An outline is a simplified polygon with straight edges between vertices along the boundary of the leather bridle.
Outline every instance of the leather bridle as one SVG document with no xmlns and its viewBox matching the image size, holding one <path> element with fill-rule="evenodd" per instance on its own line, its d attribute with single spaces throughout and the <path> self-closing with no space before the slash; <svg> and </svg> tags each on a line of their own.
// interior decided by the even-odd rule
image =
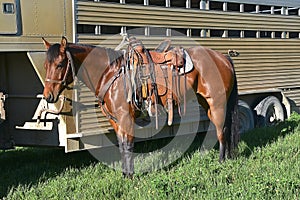
<svg viewBox="0 0 300 200">
<path fill-rule="evenodd" d="M 75 80 L 75 69 L 72 57 L 70 52 L 67 49 L 66 53 L 68 61 L 67 66 L 67 68 L 65 72 L 64 76 L 62 80 L 57 80 L 46 78 L 45 81 L 46 82 L 61 84 L 65 87 L 67 87 L 68 83 L 67 85 L 67 77 L 69 73 L 69 72 L 71 68 L 73 80 Z"/>
</svg>

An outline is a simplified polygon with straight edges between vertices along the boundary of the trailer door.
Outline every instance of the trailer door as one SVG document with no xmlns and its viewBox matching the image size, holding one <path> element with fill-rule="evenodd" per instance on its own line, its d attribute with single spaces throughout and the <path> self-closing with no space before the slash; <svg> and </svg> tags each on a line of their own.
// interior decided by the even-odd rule
<svg viewBox="0 0 300 200">
<path fill-rule="evenodd" d="M 0 15 L 0 34 L 17 34 L 18 32 L 17 12 L 18 7 L 17 5 L 17 1 L 13 0 L 0 0 L 0 8 L 1 6 Z"/>
</svg>

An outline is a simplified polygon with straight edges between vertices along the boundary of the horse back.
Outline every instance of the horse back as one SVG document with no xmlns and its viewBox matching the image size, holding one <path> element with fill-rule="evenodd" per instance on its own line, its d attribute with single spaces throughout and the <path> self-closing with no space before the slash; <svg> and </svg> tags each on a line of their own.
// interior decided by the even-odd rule
<svg viewBox="0 0 300 200">
<path fill-rule="evenodd" d="M 229 97 L 235 78 L 234 66 L 226 56 L 221 53 L 211 49 L 205 47 L 199 46 L 195 46 L 197 47 L 192 47 L 187 50 L 191 58 L 194 65 L 194 78 L 198 78 L 198 83 L 195 89 L 197 89 L 198 93 L 205 97 L 212 97 L 224 94 L 225 91 L 227 98 Z"/>
</svg>

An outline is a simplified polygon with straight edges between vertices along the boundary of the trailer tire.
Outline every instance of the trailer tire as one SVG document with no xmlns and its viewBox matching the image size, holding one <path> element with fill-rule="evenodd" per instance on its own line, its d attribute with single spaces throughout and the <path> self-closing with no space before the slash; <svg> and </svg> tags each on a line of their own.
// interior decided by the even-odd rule
<svg viewBox="0 0 300 200">
<path fill-rule="evenodd" d="M 244 133 L 254 128 L 254 119 L 252 110 L 247 103 L 241 100 L 238 101 L 239 117 L 239 130 L 240 134 Z"/>
<path fill-rule="evenodd" d="M 284 110 L 282 105 L 280 101 L 274 96 L 269 96 L 264 99 L 256 106 L 254 110 L 256 111 L 257 115 L 257 126 L 259 127 L 272 126 L 278 123 L 279 122 L 284 120 Z"/>
</svg>

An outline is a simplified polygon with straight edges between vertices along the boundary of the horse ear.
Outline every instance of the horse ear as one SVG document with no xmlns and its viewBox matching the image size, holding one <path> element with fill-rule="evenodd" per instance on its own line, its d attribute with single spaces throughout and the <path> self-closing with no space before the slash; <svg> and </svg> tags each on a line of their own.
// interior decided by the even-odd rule
<svg viewBox="0 0 300 200">
<path fill-rule="evenodd" d="M 47 51 L 50 47 L 52 45 L 42 37 L 43 42 L 45 47 L 46 47 Z"/>
<path fill-rule="evenodd" d="M 68 41 L 67 43 L 67 39 L 63 36 L 61 41 L 60 50 L 61 53 L 64 53 L 67 47 Z"/>
</svg>

